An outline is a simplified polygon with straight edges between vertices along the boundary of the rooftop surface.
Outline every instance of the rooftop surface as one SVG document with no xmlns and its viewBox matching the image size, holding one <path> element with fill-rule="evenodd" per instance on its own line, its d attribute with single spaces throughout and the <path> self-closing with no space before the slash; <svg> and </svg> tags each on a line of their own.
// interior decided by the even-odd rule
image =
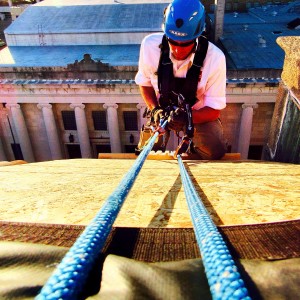
<svg viewBox="0 0 300 300">
<path fill-rule="evenodd" d="M 170 0 L 119 0 L 121 1 L 115 0 L 87 0 L 89 1 L 81 0 L 45 0 L 36 4 L 36 5 L 41 6 L 47 6 L 51 5 L 56 6 L 72 6 L 87 5 L 112 4 L 116 5 L 125 4 L 135 4 L 156 3 L 168 3 L 172 1 Z"/>
<path fill-rule="evenodd" d="M 233 25 L 235 24 L 230 24 L 226 25 L 223 35 L 220 40 L 223 47 L 226 53 L 235 64 L 231 67 L 234 69 L 282 69 L 285 54 L 283 49 L 276 43 L 276 39 L 281 36 L 297 36 L 300 38 L 300 30 L 290 30 L 280 24 L 276 23 L 277 24 L 247 24 L 246 30 L 243 24 Z"/>
<path fill-rule="evenodd" d="M 89 1 L 87 6 L 86 1 L 78 0 L 74 1 L 62 1 L 46 0 L 30 7 L 15 21 L 5 31 L 10 33 L 38 32 L 41 24 L 44 32 L 100 32 L 159 31 L 162 19 L 162 11 L 168 1 L 156 1 L 150 4 L 143 1 L 123 1 L 127 3 L 143 3 L 142 5 L 134 4 L 111 4 L 113 1 Z M 299 13 L 297 9 L 299 0 L 288 5 L 269 5 L 264 7 L 250 9 L 248 13 L 226 13 L 223 37 L 221 39 L 222 48 L 228 59 L 227 69 L 242 70 L 273 69 L 282 70 L 285 53 L 275 41 L 279 36 L 296 36 L 300 38 L 300 29 L 287 29 L 287 24 L 298 17 Z M 82 58 L 85 53 L 91 54 L 93 60 L 100 60 L 113 66 L 138 66 L 139 49 L 140 45 L 103 46 L 94 45 L 92 46 L 63 46 L 11 47 L 0 50 L 0 67 L 23 67 L 64 66 Z M 209 15 L 213 19 L 214 15 Z"/>
<path fill-rule="evenodd" d="M 296 19 L 300 14 L 300 1 L 295 1 L 287 5 L 270 5 L 249 9 L 248 13 L 226 13 L 224 17 L 224 28 L 223 35 L 220 39 L 221 44 L 230 64 L 229 69 L 282 69 L 285 53 L 276 42 L 277 38 L 283 36 L 296 36 L 300 38 L 300 29 L 289 29 L 287 26 L 288 23 Z M 214 15 L 210 14 L 211 19 L 214 20 Z"/>
<path fill-rule="evenodd" d="M 75 62 L 75 60 L 81 61 L 86 53 L 91 54 L 91 58 L 96 61 L 100 61 L 103 63 L 107 63 L 112 66 L 137 66 L 139 54 L 140 45 L 122 45 L 102 46 L 96 45 L 94 46 L 61 46 L 19 47 L 7 47 L 0 52 L 0 67 L 62 67 Z"/>
<path fill-rule="evenodd" d="M 47 2 L 43 5 L 34 5 L 30 6 L 19 16 L 18 20 L 12 23 L 5 31 L 6 34 L 27 34 L 38 33 L 39 30 L 45 33 L 71 33 L 106 32 L 155 31 L 159 31 L 161 27 L 164 9 L 168 4 L 154 3 L 145 3 L 141 5 L 137 4 L 108 5 L 101 5 L 99 0 L 97 4 L 86 3 L 88 5 L 56 6 L 58 5 L 48 6 Z"/>
</svg>

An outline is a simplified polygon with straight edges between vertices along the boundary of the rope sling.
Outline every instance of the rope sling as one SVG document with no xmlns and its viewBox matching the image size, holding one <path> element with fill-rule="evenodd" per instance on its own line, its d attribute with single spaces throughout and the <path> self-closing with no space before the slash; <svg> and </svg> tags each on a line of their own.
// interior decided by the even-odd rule
<svg viewBox="0 0 300 300">
<path fill-rule="evenodd" d="M 40 300 L 53 299 L 72 300 L 77 299 L 79 294 L 82 292 L 87 280 L 89 274 L 103 247 L 121 208 L 139 173 L 159 134 L 155 132 L 151 139 L 137 158 L 135 162 L 114 191 L 106 200 L 104 204 L 96 216 L 86 228 L 63 258 L 35 299 Z M 197 240 L 213 299 L 230 299 L 234 300 L 239 299 L 249 300 L 248 292 L 223 239 L 210 217 L 195 189 L 184 167 L 181 157 L 178 155 L 178 163 L 180 168 L 180 172 Z M 167 120 L 160 126 L 164 129 L 167 124 Z"/>
</svg>

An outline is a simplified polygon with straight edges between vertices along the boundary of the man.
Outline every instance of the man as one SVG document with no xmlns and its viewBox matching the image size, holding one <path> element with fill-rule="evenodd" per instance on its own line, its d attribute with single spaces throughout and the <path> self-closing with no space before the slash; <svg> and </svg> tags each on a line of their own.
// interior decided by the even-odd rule
<svg viewBox="0 0 300 300">
<path fill-rule="evenodd" d="M 223 129 L 219 119 L 220 111 L 226 107 L 226 66 L 225 57 L 221 50 L 201 36 L 205 28 L 205 9 L 199 0 L 174 0 L 166 9 L 163 27 L 164 33 L 157 33 L 146 36 L 142 42 L 140 51 L 139 68 L 135 81 L 139 85 L 141 94 L 150 112 L 152 123 L 158 126 L 161 119 L 168 119 L 168 129 L 177 132 L 184 131 L 184 136 L 179 147 L 179 154 L 188 150 L 191 146 L 201 159 L 219 159 L 225 154 L 226 150 L 223 134 Z M 193 119 L 191 124 L 190 115 Z"/>
</svg>

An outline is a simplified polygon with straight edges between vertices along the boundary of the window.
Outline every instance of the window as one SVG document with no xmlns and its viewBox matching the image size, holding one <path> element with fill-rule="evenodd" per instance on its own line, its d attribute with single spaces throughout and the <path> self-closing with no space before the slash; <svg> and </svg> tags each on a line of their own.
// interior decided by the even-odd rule
<svg viewBox="0 0 300 300">
<path fill-rule="evenodd" d="M 73 111 L 62 111 L 62 117 L 65 131 L 66 130 L 77 130 L 77 128 L 75 116 L 75 112 Z"/>
<path fill-rule="evenodd" d="M 231 3 L 226 3 L 225 8 L 226 11 L 230 11 L 231 9 Z"/>
<path fill-rule="evenodd" d="M 135 111 L 125 111 L 123 112 L 124 120 L 125 130 L 130 131 L 136 131 L 138 130 L 137 121 L 137 112 Z"/>
<path fill-rule="evenodd" d="M 98 156 L 98 153 L 111 153 L 111 146 L 109 145 L 102 144 L 100 145 L 96 145 L 96 150 Z"/>
<path fill-rule="evenodd" d="M 263 147 L 262 145 L 250 145 L 249 148 L 248 159 L 259 160 L 261 160 L 262 155 Z"/>
<path fill-rule="evenodd" d="M 136 145 L 125 145 L 125 153 L 135 153 L 135 151 Z"/>
<path fill-rule="evenodd" d="M 106 132 L 107 128 L 106 115 L 106 111 L 92 111 L 92 116 L 94 125 L 94 129 L 97 130 L 105 130 Z"/>
<path fill-rule="evenodd" d="M 82 158 L 81 154 L 80 145 L 70 144 L 66 145 L 67 147 L 68 155 L 70 159 L 81 158 Z"/>
</svg>

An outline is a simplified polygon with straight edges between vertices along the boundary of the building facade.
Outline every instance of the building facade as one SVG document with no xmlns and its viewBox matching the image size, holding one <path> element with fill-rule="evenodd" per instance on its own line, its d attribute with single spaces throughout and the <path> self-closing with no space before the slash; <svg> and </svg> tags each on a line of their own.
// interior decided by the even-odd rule
<svg viewBox="0 0 300 300">
<path fill-rule="evenodd" d="M 22 82 L 15 80 L 1 80 L 0 84 L 1 88 L 1 106 L 0 110 L 1 122 L 2 160 L 23 159 L 27 161 L 40 161 L 67 158 L 84 157 L 96 157 L 101 152 L 133 152 L 139 138 L 139 132 L 145 120 L 143 116 L 145 105 L 140 95 L 139 90 L 134 81 L 126 80 L 62 80 L 48 80 L 35 83 L 29 80 Z M 264 82 L 247 84 L 235 83 L 231 81 L 227 86 L 227 107 L 221 112 L 221 120 L 223 124 L 225 137 L 228 141 L 228 151 L 235 152 L 248 153 L 250 148 L 254 155 L 267 141 L 278 87 L 270 86 Z M 174 150 L 178 143 L 176 136 L 172 136 L 168 145 L 168 150 Z M 22 155 L 18 156 L 16 151 L 20 148 Z M 256 156 L 252 158 L 260 158 Z"/>
</svg>

